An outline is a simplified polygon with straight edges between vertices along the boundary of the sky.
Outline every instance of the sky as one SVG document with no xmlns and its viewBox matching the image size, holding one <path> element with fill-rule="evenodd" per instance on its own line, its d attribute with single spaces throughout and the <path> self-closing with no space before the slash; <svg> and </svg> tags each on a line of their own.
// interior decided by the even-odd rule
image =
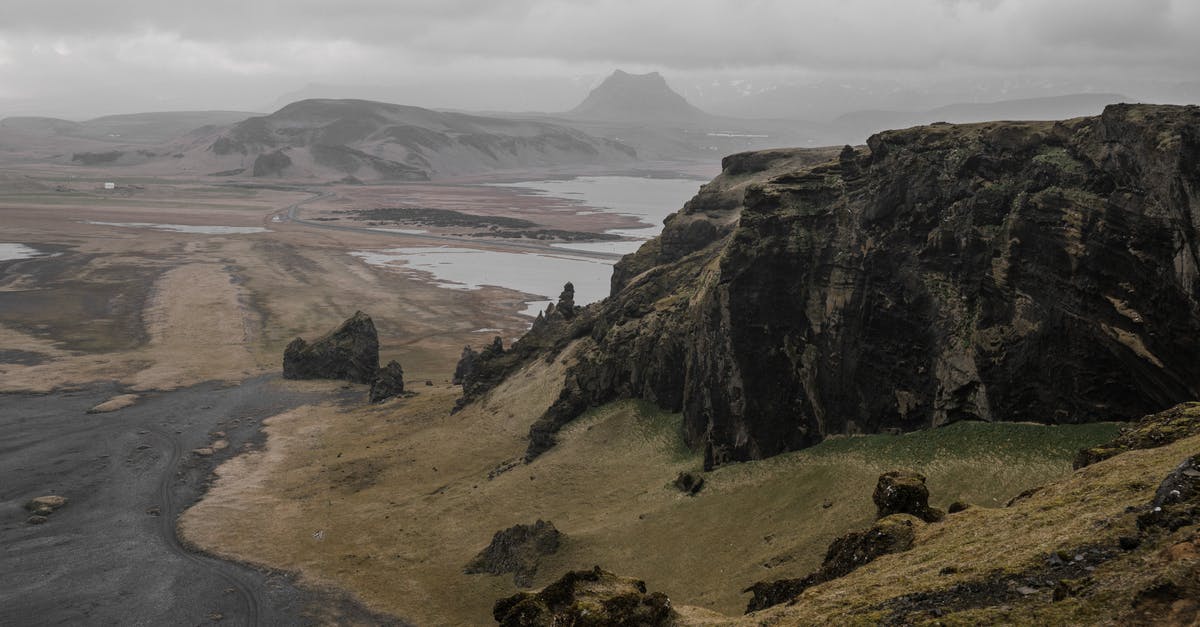
<svg viewBox="0 0 1200 627">
<path fill-rule="evenodd" d="M 0 4 L 0 115 L 35 114 L 80 118 L 119 112 L 197 109 L 264 111 L 305 95 L 371 97 L 420 106 L 474 110 L 560 111 L 571 108 L 611 70 L 658 71 L 697 104 L 723 110 L 743 99 L 787 85 L 822 85 L 869 92 L 887 105 L 883 92 L 923 89 L 946 101 L 1069 91 L 1144 91 L 1151 96 L 1175 83 L 1200 81 L 1200 0 L 236 0 L 3 0 Z"/>
</svg>

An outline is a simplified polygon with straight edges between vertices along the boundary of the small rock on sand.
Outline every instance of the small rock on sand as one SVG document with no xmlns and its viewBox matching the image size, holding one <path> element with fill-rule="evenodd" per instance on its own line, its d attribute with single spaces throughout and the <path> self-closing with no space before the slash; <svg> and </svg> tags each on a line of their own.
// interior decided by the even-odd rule
<svg viewBox="0 0 1200 627">
<path fill-rule="evenodd" d="M 224 439 L 218 439 L 211 444 L 211 450 L 216 451 L 223 450 L 229 446 L 229 442 Z"/>
<path fill-rule="evenodd" d="M 192 454 L 199 456 L 204 457 L 210 456 L 214 454 L 213 448 L 209 447 L 203 447 L 192 450 Z"/>
<path fill-rule="evenodd" d="M 33 498 L 24 505 L 25 509 L 31 512 L 36 517 L 44 517 L 65 505 L 68 501 L 65 497 L 57 495 L 46 495 Z M 43 521 L 31 522 L 31 524 L 38 524 Z"/>
<path fill-rule="evenodd" d="M 115 396 L 104 402 L 93 407 L 85 412 L 89 414 L 113 412 L 133 405 L 139 397 L 135 394 L 124 394 Z"/>
</svg>

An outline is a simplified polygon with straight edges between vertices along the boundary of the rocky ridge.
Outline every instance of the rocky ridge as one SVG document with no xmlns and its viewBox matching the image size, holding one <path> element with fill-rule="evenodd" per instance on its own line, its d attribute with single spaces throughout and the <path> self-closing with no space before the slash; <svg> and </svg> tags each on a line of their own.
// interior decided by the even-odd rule
<svg viewBox="0 0 1200 627">
<path fill-rule="evenodd" d="M 666 222 L 663 234 L 615 266 L 611 298 L 581 310 L 571 319 L 549 314 L 509 350 L 479 356 L 463 385 L 467 402 L 530 359 L 551 356 L 573 341 L 583 342 L 558 401 L 530 429 L 529 460 L 552 445 L 556 430 L 589 407 L 620 398 L 643 398 L 683 415 L 682 429 L 691 445 L 705 448 L 706 466 L 760 458 L 812 445 L 832 434 L 917 430 L 961 420 L 1022 420 L 1051 423 L 1130 419 L 1200 396 L 1200 279 L 1200 107 L 1113 105 L 1100 116 L 1056 122 L 941 124 L 876 134 L 864 147 L 835 151 L 781 150 L 733 155 L 723 160 L 723 172 Z"/>
</svg>

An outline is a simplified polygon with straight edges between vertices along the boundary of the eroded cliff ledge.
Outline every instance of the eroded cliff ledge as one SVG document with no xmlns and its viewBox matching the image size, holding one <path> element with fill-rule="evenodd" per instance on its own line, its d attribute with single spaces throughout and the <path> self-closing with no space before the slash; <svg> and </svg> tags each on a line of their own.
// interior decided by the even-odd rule
<svg viewBox="0 0 1200 627">
<path fill-rule="evenodd" d="M 584 342 L 558 401 L 532 428 L 528 458 L 551 447 L 556 430 L 590 406 L 624 397 L 644 398 L 683 415 L 683 430 L 692 445 L 705 446 L 708 465 L 769 456 L 814 444 L 830 434 L 920 429 L 966 419 L 1054 423 L 1134 418 L 1200 396 L 1200 256 L 1200 107 L 1116 105 L 1097 117 L 1055 122 L 1003 122 L 962 125 L 941 124 L 876 134 L 859 150 L 783 150 L 727 156 L 721 174 L 667 222 L 663 235 L 616 265 L 612 296 L 568 319 L 550 314 L 515 346 L 477 361 L 475 379 L 494 380 L 529 359 L 551 355 L 576 338 Z M 466 386 L 476 396 L 487 386 Z"/>
</svg>

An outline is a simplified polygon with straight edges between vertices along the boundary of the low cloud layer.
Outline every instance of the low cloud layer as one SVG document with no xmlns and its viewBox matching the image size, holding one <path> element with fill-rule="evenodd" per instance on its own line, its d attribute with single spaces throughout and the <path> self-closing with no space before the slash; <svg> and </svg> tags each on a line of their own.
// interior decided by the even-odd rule
<svg viewBox="0 0 1200 627">
<path fill-rule="evenodd" d="M 614 67 L 662 71 L 676 84 L 752 77 L 761 84 L 773 80 L 877 80 L 924 81 L 995 77 L 1023 80 L 1084 76 L 1117 85 L 1123 80 L 1197 81 L 1194 59 L 1200 58 L 1200 3 L 1189 0 L 845 0 L 810 2 L 759 0 L 356 0 L 333 3 L 326 0 L 213 0 L 183 3 L 154 1 L 6 0 L 0 8 L 0 114 L 34 112 L 80 115 L 132 110 L 199 108 L 256 109 L 308 84 L 382 86 L 410 95 L 410 104 L 475 109 L 562 109 Z"/>
</svg>

